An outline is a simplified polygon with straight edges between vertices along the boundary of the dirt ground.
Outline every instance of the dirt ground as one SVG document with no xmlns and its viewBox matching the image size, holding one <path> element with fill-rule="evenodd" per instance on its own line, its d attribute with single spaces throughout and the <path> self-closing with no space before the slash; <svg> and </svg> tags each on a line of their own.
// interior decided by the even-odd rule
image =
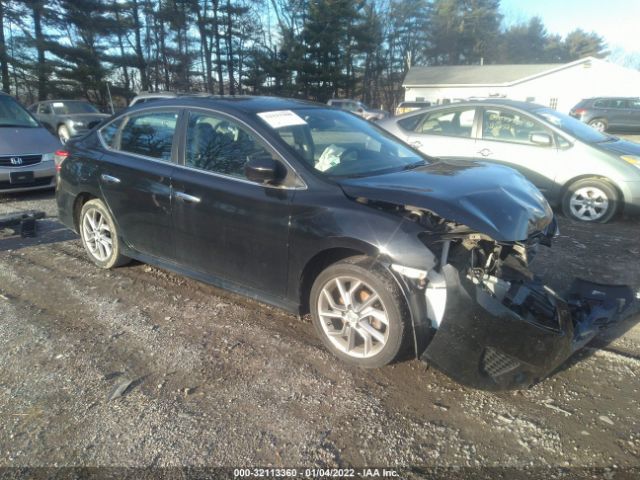
<svg viewBox="0 0 640 480">
<path fill-rule="evenodd" d="M 640 328 L 637 317 L 600 336 L 550 378 L 529 390 L 506 393 L 487 393 L 465 388 L 415 359 L 376 370 L 362 370 L 343 365 L 324 350 L 309 322 L 178 275 L 139 263 L 107 272 L 97 269 L 86 258 L 78 238 L 57 222 L 53 193 L 0 196 L 0 214 L 32 208 L 45 210 L 49 218 L 39 222 L 39 236 L 25 240 L 6 230 L 0 233 L 0 467 L 77 466 L 337 466 L 580 467 L 608 467 L 606 479 L 625 468 L 640 467 Z M 561 235 L 552 249 L 543 249 L 536 260 L 537 269 L 555 289 L 562 290 L 573 276 L 640 287 L 640 241 L 638 220 L 619 220 L 609 225 L 581 225 L 560 218 Z"/>
</svg>

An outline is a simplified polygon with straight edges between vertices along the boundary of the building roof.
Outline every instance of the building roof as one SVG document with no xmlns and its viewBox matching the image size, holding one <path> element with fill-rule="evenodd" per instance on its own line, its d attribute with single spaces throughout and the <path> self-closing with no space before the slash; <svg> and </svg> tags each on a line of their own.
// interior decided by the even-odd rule
<svg viewBox="0 0 640 480">
<path fill-rule="evenodd" d="M 538 64 L 483 65 L 442 66 L 412 67 L 407 74 L 403 83 L 404 87 L 431 86 L 438 86 L 505 85 L 517 83 L 524 80 L 567 68 L 575 65 L 592 61 L 591 56 L 570 63 Z"/>
</svg>

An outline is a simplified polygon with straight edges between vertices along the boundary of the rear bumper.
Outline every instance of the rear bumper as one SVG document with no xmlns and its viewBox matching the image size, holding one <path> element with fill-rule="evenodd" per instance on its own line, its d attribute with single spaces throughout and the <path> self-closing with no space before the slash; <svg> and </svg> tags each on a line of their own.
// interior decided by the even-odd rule
<svg viewBox="0 0 640 480">
<path fill-rule="evenodd" d="M 70 185 L 62 179 L 60 179 L 56 187 L 56 201 L 58 208 L 58 218 L 61 223 L 77 233 L 77 231 L 74 219 L 74 207 L 76 199 L 76 194 L 70 189 Z"/>
<path fill-rule="evenodd" d="M 4 193 L 21 192 L 54 188 L 56 184 L 55 166 L 53 161 L 45 161 L 37 164 L 23 167 L 0 167 L 0 192 Z M 33 172 L 33 182 L 25 183 L 11 183 L 11 172 Z"/>
<path fill-rule="evenodd" d="M 638 306 L 633 293 L 628 287 L 611 287 L 577 280 L 565 301 L 535 279 L 529 282 L 510 285 L 506 293 L 496 295 L 481 283 L 475 283 L 461 274 L 451 264 L 442 269 L 446 280 L 446 310 L 439 326 L 420 358 L 432 364 L 457 381 L 472 387 L 487 390 L 497 390 L 525 388 L 543 379 L 595 336 L 601 329 L 631 313 Z"/>
</svg>

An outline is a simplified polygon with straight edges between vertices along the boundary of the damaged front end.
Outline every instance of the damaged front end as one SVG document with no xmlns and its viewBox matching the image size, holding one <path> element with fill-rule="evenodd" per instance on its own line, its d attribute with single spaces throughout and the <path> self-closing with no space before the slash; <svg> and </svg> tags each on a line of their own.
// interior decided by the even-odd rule
<svg viewBox="0 0 640 480">
<path fill-rule="evenodd" d="M 531 236 L 527 242 L 497 242 L 484 235 L 472 232 L 460 225 L 442 223 L 440 228 L 425 234 L 424 243 L 433 250 L 441 252 L 438 268 L 428 273 L 424 287 L 426 314 L 432 328 L 430 341 L 419 352 L 420 358 L 434 365 L 459 382 L 476 388 L 492 390 L 522 388 L 532 385 L 552 372 L 574 352 L 593 338 L 601 329 L 631 313 L 636 302 L 633 290 L 624 286 L 607 286 L 576 279 L 564 300 L 529 271 L 528 263 L 540 243 L 548 245 L 556 230 L 555 220 L 543 231 Z"/>
<path fill-rule="evenodd" d="M 416 258 L 417 248 L 387 248 L 393 272 L 405 292 L 411 314 L 416 354 L 462 383 L 481 389 L 505 389 L 526 387 L 545 377 L 596 335 L 599 330 L 636 311 L 638 303 L 632 290 L 624 286 L 605 286 L 577 279 L 568 293 L 557 295 L 529 270 L 529 264 L 540 245 L 549 246 L 558 229 L 551 208 L 538 189 L 517 172 L 508 168 L 476 161 L 451 161 L 437 161 L 413 170 L 363 178 L 343 179 L 340 184 L 348 198 L 365 205 L 400 217 L 415 224 L 419 243 L 427 247 L 429 254 Z"/>
</svg>

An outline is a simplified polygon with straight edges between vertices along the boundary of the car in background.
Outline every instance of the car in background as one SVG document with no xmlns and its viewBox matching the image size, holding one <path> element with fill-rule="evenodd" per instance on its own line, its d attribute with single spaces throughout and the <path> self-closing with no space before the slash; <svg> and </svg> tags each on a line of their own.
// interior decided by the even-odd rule
<svg viewBox="0 0 640 480">
<path fill-rule="evenodd" d="M 317 334 L 336 358 L 361 367 L 379 367 L 400 358 L 406 349 L 460 381 L 478 388 L 497 389 L 525 387 L 544 377 L 604 327 L 634 306 L 631 289 L 583 283 L 571 293 L 571 306 L 532 275 L 527 265 L 538 245 L 548 245 L 557 231 L 554 215 L 541 193 L 514 169 L 474 161 L 446 162 L 426 157 L 370 123 L 347 112 L 303 101 L 264 97 L 207 98 L 183 97 L 128 109 L 85 137 L 71 140 L 61 152 L 56 196 L 60 221 L 79 233 L 88 258 L 99 268 L 112 268 L 136 258 L 301 314 L 310 312 Z"/>
<path fill-rule="evenodd" d="M 601 132 L 619 130 L 640 130 L 640 98 L 634 97 L 597 97 L 582 100 L 570 110 L 569 115 L 591 126 Z"/>
<path fill-rule="evenodd" d="M 29 107 L 29 111 L 48 129 L 58 137 L 63 144 L 67 142 L 71 137 L 85 133 L 111 115 L 102 113 L 93 105 L 87 101 L 77 100 L 48 100 L 35 103 Z"/>
<path fill-rule="evenodd" d="M 399 103 L 395 110 L 395 115 L 397 116 L 417 110 L 431 106 L 431 102 L 427 101 L 404 101 Z"/>
<path fill-rule="evenodd" d="M 327 103 L 327 105 L 344 110 L 348 111 L 370 121 L 377 121 L 387 117 L 388 116 L 388 112 L 376 109 L 371 109 L 361 102 L 356 100 L 348 99 L 330 99 Z"/>
<path fill-rule="evenodd" d="M 58 140 L 12 97 L 0 91 L 0 193 L 17 192 L 51 188 L 55 187 L 55 172 L 54 157 L 55 153 L 61 146 Z"/>
<path fill-rule="evenodd" d="M 561 207 L 566 216 L 574 220 L 605 223 L 620 211 L 630 215 L 640 213 L 640 145 L 599 132 L 572 117 L 547 107 L 531 103 L 503 99 L 459 103 L 429 108 L 379 122 L 380 126 L 420 151 L 435 157 L 467 159 L 477 158 L 515 168 L 537 186 L 553 206 Z"/>
</svg>

